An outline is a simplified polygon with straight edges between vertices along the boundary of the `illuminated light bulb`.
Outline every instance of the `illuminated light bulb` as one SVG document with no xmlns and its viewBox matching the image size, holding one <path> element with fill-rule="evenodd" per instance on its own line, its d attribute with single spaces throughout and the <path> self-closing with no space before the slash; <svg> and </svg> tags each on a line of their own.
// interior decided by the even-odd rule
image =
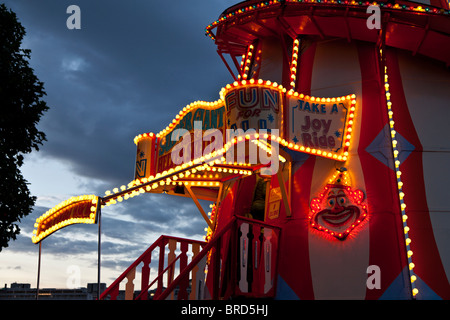
<svg viewBox="0 0 450 320">
<path fill-rule="evenodd" d="M 419 293 L 419 290 L 416 288 L 415 287 L 412 291 L 414 297 L 415 296 Z"/>
<path fill-rule="evenodd" d="M 406 241 L 406 245 L 409 245 L 411 243 L 411 239 L 410 238 L 406 238 L 405 243 Z"/>
<path fill-rule="evenodd" d="M 413 274 L 410 278 L 411 283 L 414 283 L 417 279 L 418 278 L 414 275 Z"/>
<path fill-rule="evenodd" d="M 402 216 L 402 221 L 405 222 L 408 218 L 409 217 L 405 214 L 403 215 Z"/>
<path fill-rule="evenodd" d="M 412 250 L 408 250 L 407 254 L 408 256 L 409 259 L 413 254 L 413 251 Z"/>
<path fill-rule="evenodd" d="M 410 270 L 414 269 L 415 265 L 412 261 L 410 264 L 409 262 L 409 268 Z"/>
<path fill-rule="evenodd" d="M 410 230 L 411 229 L 407 226 L 405 226 L 404 229 L 404 233 L 407 234 Z"/>
</svg>

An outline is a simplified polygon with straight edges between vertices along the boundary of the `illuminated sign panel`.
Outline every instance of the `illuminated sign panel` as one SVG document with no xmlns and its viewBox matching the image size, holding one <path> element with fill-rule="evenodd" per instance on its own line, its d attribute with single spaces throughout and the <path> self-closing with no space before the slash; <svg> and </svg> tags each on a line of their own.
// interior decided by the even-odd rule
<svg viewBox="0 0 450 320">
<path fill-rule="evenodd" d="M 316 98 L 306 96 L 302 95 L 290 95 L 287 99 L 289 118 L 289 122 L 287 134 L 288 141 L 298 147 L 299 150 L 314 154 L 346 160 L 350 143 L 355 107 L 354 95 L 350 96 L 334 98 Z"/>
<path fill-rule="evenodd" d="M 97 215 L 99 203 L 99 197 L 92 195 L 84 195 L 86 196 L 73 197 L 61 203 L 48 211 L 43 215 L 36 219 L 35 228 L 36 228 L 33 232 L 32 243 L 38 243 L 46 237 L 60 229 L 69 225 L 82 223 L 87 224 L 95 224 L 97 221 Z"/>
<path fill-rule="evenodd" d="M 265 129 L 273 135 L 274 129 L 278 129 L 278 133 L 275 137 L 280 144 L 292 150 L 316 155 L 345 162 L 348 158 L 348 151 L 353 130 L 354 116 L 356 108 L 356 98 L 354 94 L 340 97 L 326 98 L 313 97 L 298 93 L 291 90 L 287 91 L 281 85 L 267 81 L 251 79 L 233 83 L 222 90 L 221 95 L 227 109 L 227 124 L 230 129 L 257 130 Z"/>
<path fill-rule="evenodd" d="M 326 150 L 335 152 L 342 148 L 342 138 L 344 134 L 343 130 L 348 111 L 348 100 L 345 106 L 343 102 L 335 103 L 325 103 L 310 101 L 303 99 L 290 99 L 290 116 L 292 121 L 289 132 L 289 139 L 306 147 Z"/>
<path fill-rule="evenodd" d="M 282 146 L 298 152 L 307 153 L 340 161 L 347 161 L 353 127 L 356 99 L 354 94 L 340 97 L 326 98 L 312 97 L 288 90 L 275 82 L 251 79 L 238 81 L 228 85 L 220 91 L 220 99 L 213 102 L 197 101 L 184 107 L 168 126 L 158 134 L 146 133 L 134 138 L 138 148 L 136 162 L 135 179 L 148 178 L 174 169 L 181 164 L 196 160 L 203 162 L 207 154 L 210 160 L 213 151 L 227 152 L 234 142 L 233 137 L 238 137 L 237 142 L 242 141 L 241 134 L 261 148 L 266 145 L 252 140 L 269 139 Z M 150 140 L 146 145 L 142 144 L 145 139 Z M 250 158 L 248 153 L 244 159 Z"/>
<path fill-rule="evenodd" d="M 135 141 L 137 148 L 136 156 L 135 179 L 139 179 L 143 178 L 148 177 L 155 174 L 155 152 L 156 136 L 152 133 L 146 133 Z"/>
<path fill-rule="evenodd" d="M 159 135 L 157 154 L 157 172 L 162 172 L 177 166 L 173 163 L 172 154 L 176 145 L 183 141 L 183 137 L 180 133 L 188 131 L 190 135 L 190 160 L 202 156 L 206 148 L 213 140 L 208 134 L 208 129 L 218 129 L 223 136 L 225 129 L 225 108 L 222 103 L 214 103 L 200 102 L 189 108 L 191 110 L 185 113 L 181 116 L 177 117 L 177 121 L 173 122 L 171 126 L 167 128 L 165 133 Z M 183 129 L 183 131 L 176 130 Z"/>
<path fill-rule="evenodd" d="M 282 104 L 283 98 L 279 89 L 271 86 L 249 85 L 238 87 L 227 91 L 225 97 L 225 104 L 227 108 L 228 125 L 230 129 L 241 129 L 245 130 L 252 129 L 258 130 L 263 129 L 280 129 L 282 126 Z"/>
<path fill-rule="evenodd" d="M 365 220 L 368 214 L 367 210 L 367 206 L 364 201 L 365 197 L 364 192 L 358 189 L 353 189 L 349 181 L 348 172 L 345 168 L 345 171 L 340 171 L 330 179 L 328 183 L 320 194 L 311 200 L 310 206 L 311 210 L 309 217 L 311 227 L 335 237 L 340 240 L 345 240 L 352 231 Z"/>
</svg>

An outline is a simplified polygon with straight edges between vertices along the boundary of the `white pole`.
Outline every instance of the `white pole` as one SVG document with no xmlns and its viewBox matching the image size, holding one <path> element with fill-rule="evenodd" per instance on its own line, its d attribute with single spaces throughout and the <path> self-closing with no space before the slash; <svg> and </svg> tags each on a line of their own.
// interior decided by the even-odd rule
<svg viewBox="0 0 450 320">
<path fill-rule="evenodd" d="M 101 274 L 100 269 L 101 271 L 101 208 L 100 210 L 101 204 L 98 204 L 98 274 L 97 293 L 97 300 L 100 300 L 100 290 Z"/>
<path fill-rule="evenodd" d="M 41 248 L 42 242 L 43 241 L 39 242 L 39 247 L 38 262 L 38 266 L 37 281 L 36 298 L 36 300 L 38 300 L 39 292 L 40 280 L 40 276 L 41 258 Z"/>
</svg>

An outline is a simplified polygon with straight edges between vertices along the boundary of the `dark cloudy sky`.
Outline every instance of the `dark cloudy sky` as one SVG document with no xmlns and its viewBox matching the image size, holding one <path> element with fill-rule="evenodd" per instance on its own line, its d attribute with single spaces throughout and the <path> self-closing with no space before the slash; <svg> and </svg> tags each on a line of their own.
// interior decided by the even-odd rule
<svg viewBox="0 0 450 320">
<path fill-rule="evenodd" d="M 3 2 L 16 13 L 27 32 L 22 46 L 32 50 L 31 64 L 40 80 L 44 82 L 47 95 L 45 99 L 50 108 L 38 125 L 46 134 L 48 140 L 40 150 L 29 155 L 22 171 L 29 183 L 32 193 L 38 197 L 34 212 L 21 222 L 22 234 L 0 253 L 0 285 L 23 282 L 36 286 L 38 247 L 30 241 L 35 219 L 51 207 L 72 196 L 87 194 L 104 195 L 105 191 L 127 183 L 133 179 L 135 150 L 133 138 L 143 132 L 160 132 L 185 105 L 197 100 L 214 101 L 218 99 L 220 88 L 233 81 L 218 55 L 213 41 L 204 35 L 204 28 L 217 18 L 224 9 L 238 2 L 234 0 L 214 0 L 166 1 L 144 0 L 117 1 L 55 0 L 9 0 Z M 191 199 L 159 195 L 144 195 L 104 209 L 102 223 L 102 282 L 109 284 L 158 237 L 163 234 L 201 239 L 206 225 Z M 41 287 L 66 287 L 70 266 L 78 266 L 81 272 L 81 286 L 97 281 L 97 226 L 77 225 L 63 229 L 43 241 Z M 66 27 L 67 7 L 74 4 L 81 8 L 81 30 L 70 30 Z"/>
</svg>

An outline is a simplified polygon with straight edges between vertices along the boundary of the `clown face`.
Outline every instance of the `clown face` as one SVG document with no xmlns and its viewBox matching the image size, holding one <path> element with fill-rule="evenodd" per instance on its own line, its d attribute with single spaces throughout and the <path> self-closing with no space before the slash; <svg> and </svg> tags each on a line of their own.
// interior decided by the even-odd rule
<svg viewBox="0 0 450 320">
<path fill-rule="evenodd" d="M 317 229 L 328 233 L 343 241 L 348 235 L 367 215 L 365 205 L 361 205 L 364 195 L 361 190 L 351 191 L 351 188 L 340 185 L 327 185 L 324 192 L 320 194 L 320 198 L 314 198 L 311 203 L 311 209 L 313 214 L 310 216 L 311 226 Z"/>
</svg>

